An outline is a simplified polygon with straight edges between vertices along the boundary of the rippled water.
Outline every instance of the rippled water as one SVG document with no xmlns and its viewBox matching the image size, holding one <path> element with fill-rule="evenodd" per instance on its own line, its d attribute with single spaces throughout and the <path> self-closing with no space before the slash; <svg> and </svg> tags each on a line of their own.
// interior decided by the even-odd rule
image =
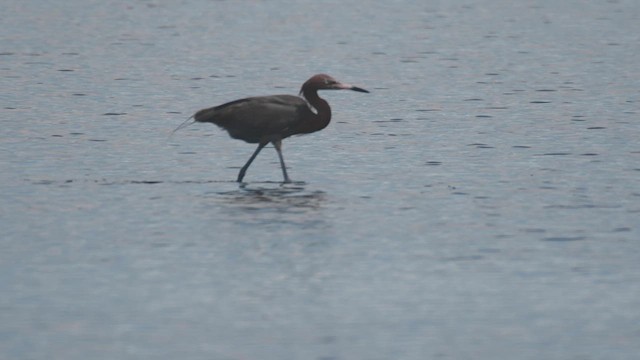
<svg viewBox="0 0 640 360">
<path fill-rule="evenodd" d="M 640 6 L 634 1 L 465 1 L 398 3 L 187 1 L 173 4 L 153 1 L 70 1 L 54 3 L 31 0 L 0 3 L 2 34 L 0 41 L 0 112 L 4 127 L 0 141 L 0 239 L 0 358 L 15 359 L 430 359 L 635 359 L 640 351 L 640 155 L 638 113 L 640 90 Z M 372 93 L 322 92 L 333 108 L 334 120 L 323 132 L 284 141 L 284 155 L 294 184 L 283 184 L 275 150 L 265 148 L 249 170 L 242 186 L 233 181 L 254 148 L 205 123 L 169 134 L 196 110 L 246 96 L 297 92 L 304 79 L 320 71 L 368 89 Z"/>
</svg>

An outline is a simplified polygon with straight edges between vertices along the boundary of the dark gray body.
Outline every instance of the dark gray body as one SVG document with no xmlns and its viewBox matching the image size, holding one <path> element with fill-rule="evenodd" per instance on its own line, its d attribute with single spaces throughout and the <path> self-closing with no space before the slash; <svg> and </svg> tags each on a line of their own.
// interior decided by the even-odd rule
<svg viewBox="0 0 640 360">
<path fill-rule="evenodd" d="M 306 101 L 300 97 L 289 95 L 274 95 L 268 96 L 252 97 L 238 100 L 198 111 L 194 116 L 195 121 L 213 123 L 228 131 L 229 135 L 233 138 L 243 140 L 249 143 L 267 143 L 276 140 L 280 140 L 295 134 L 302 133 L 304 120 L 311 121 L 315 115 L 310 109 Z"/>
</svg>

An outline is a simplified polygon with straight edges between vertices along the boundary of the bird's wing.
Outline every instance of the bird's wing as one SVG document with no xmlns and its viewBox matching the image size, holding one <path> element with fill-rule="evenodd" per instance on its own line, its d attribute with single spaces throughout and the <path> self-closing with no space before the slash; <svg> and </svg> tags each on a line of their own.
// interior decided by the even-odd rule
<svg viewBox="0 0 640 360">
<path fill-rule="evenodd" d="M 290 95 L 274 95 L 270 96 L 255 97 L 237 100 L 211 108 L 202 110 L 194 115 L 195 120 L 199 122 L 211 122 L 227 130 L 232 137 L 251 142 L 269 141 L 273 139 L 283 138 L 291 135 L 290 131 L 298 122 L 302 121 L 311 113 L 305 100 L 299 97 Z"/>
</svg>

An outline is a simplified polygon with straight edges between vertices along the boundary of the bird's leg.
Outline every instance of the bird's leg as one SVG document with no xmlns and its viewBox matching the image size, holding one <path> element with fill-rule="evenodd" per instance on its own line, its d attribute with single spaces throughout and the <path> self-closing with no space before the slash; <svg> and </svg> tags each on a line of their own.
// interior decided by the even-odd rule
<svg viewBox="0 0 640 360">
<path fill-rule="evenodd" d="M 246 163 L 241 169 L 238 175 L 237 182 L 242 182 L 243 179 L 245 175 L 246 171 L 258 154 L 262 149 L 269 142 L 260 142 L 257 148 L 249 159 Z"/>
<path fill-rule="evenodd" d="M 281 140 L 276 140 L 271 142 L 274 146 L 278 154 L 283 174 L 285 183 L 290 183 L 291 181 L 287 173 L 286 168 L 281 149 L 282 145 L 282 144 Z"/>
</svg>

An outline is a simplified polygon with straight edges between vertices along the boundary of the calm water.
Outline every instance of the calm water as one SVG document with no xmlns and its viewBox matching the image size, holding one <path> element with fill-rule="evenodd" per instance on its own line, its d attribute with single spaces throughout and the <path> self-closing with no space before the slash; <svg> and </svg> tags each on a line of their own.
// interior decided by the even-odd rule
<svg viewBox="0 0 640 360">
<path fill-rule="evenodd" d="M 588 1 L 488 1 L 476 0 L 412 2 L 274 1 L 76 1 L 54 2 L 27 0 L 0 3 L 0 118 L 4 127 L 0 139 L 0 359 L 319 359 L 636 359 L 640 350 L 640 79 L 640 3 L 632 0 Z M 255 147 L 232 139 L 214 126 L 194 125 L 169 137 L 170 132 L 196 110 L 245 96 L 297 92 L 304 79 L 320 71 L 368 89 L 372 93 L 324 92 L 333 107 L 334 121 L 324 132 L 285 140 L 284 152 L 294 184 L 284 185 L 274 149 L 266 148 L 249 170 L 243 187 L 232 181 Z"/>
</svg>

